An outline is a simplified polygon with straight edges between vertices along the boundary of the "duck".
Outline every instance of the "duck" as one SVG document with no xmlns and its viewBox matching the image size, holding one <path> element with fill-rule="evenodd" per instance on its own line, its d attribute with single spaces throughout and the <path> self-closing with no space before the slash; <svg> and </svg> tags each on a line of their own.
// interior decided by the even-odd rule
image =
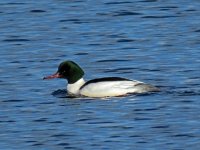
<svg viewBox="0 0 200 150">
<path fill-rule="evenodd" d="M 90 80 L 86 82 L 84 79 L 84 72 L 82 68 L 76 63 L 75 62 L 70 60 L 66 60 L 66 61 L 61 62 L 58 68 L 57 72 L 52 75 L 46 76 L 43 78 L 44 80 L 51 79 L 60 78 L 65 79 L 68 81 L 67 88 L 67 92 L 69 95 L 80 96 L 97 98 L 108 97 L 112 97 L 125 96 L 129 94 L 140 94 L 152 92 L 156 92 L 160 91 L 159 88 L 158 88 L 154 86 L 140 81 L 128 79 L 120 77 L 106 77 L 94 79 Z"/>
</svg>

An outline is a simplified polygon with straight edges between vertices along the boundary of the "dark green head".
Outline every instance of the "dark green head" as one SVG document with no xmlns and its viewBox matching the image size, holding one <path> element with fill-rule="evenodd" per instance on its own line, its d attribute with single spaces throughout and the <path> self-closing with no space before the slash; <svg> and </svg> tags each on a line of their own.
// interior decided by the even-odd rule
<svg viewBox="0 0 200 150">
<path fill-rule="evenodd" d="M 69 84 L 73 84 L 74 83 L 80 79 L 84 76 L 84 72 L 75 62 L 71 61 L 65 61 L 63 62 L 59 65 L 58 70 L 55 74 L 50 76 L 44 77 L 44 79 L 62 78 L 67 79 Z"/>
</svg>

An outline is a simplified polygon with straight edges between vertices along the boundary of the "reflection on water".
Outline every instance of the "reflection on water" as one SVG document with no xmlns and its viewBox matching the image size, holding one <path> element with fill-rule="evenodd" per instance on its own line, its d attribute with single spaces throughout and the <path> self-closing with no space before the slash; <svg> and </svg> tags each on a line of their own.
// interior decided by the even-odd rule
<svg viewBox="0 0 200 150">
<path fill-rule="evenodd" d="M 111 149 L 199 149 L 200 126 L 199 109 L 200 82 L 199 73 L 199 44 L 200 30 L 199 25 L 200 21 L 200 3 L 194 0 L 186 2 L 172 1 L 144 0 L 114 1 L 110 0 L 102 1 L 68 1 L 62 0 L 58 1 L 50 0 L 19 2 L 10 0 L 0 2 L 0 43 L 1 47 L 0 54 L 0 98 L 0 128 L 0 145 L 1 149 Z M 73 98 L 67 95 L 65 88 L 67 82 L 63 80 L 43 81 L 42 77 L 50 72 L 55 72 L 59 63 L 66 59 L 76 61 L 85 71 L 85 79 L 90 79 L 108 76 L 118 76 L 143 81 L 160 87 L 162 91 L 154 94 L 136 95 L 130 95 L 126 97 L 119 97 L 99 99 L 83 98 Z"/>
</svg>

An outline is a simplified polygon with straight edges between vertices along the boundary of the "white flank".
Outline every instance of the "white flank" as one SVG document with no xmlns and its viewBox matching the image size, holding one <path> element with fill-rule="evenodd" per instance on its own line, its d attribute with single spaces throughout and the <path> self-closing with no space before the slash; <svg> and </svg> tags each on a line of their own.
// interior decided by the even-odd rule
<svg viewBox="0 0 200 150">
<path fill-rule="evenodd" d="M 138 89 L 136 85 L 143 82 L 138 81 L 134 80 L 132 81 L 105 81 L 101 82 L 91 83 L 87 85 L 80 90 L 80 94 L 89 97 L 107 97 L 116 96 L 120 96 L 124 95 L 128 93 L 141 93 L 140 89 Z"/>
</svg>

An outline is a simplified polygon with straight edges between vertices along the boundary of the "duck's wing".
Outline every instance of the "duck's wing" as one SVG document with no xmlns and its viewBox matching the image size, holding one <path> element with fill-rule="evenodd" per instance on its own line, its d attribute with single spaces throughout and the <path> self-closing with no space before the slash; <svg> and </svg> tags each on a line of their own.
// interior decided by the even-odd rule
<svg viewBox="0 0 200 150">
<path fill-rule="evenodd" d="M 93 97 L 100 97 L 113 96 L 117 96 L 124 95 L 128 93 L 137 93 L 137 89 L 133 88 L 135 87 L 139 84 L 143 84 L 144 83 L 139 81 L 133 80 L 131 80 L 123 78 L 114 77 L 110 77 L 108 78 L 102 78 L 91 80 L 87 82 L 81 87 L 80 92 L 83 95 Z"/>
<path fill-rule="evenodd" d="M 97 84 L 95 83 L 107 82 L 116 81 L 114 82 L 119 81 L 132 81 L 130 80 L 125 78 L 117 77 L 105 77 L 103 78 L 99 78 L 87 81 L 81 88 L 83 88 L 88 85 L 91 84 L 95 84 L 93 83 Z"/>
</svg>

